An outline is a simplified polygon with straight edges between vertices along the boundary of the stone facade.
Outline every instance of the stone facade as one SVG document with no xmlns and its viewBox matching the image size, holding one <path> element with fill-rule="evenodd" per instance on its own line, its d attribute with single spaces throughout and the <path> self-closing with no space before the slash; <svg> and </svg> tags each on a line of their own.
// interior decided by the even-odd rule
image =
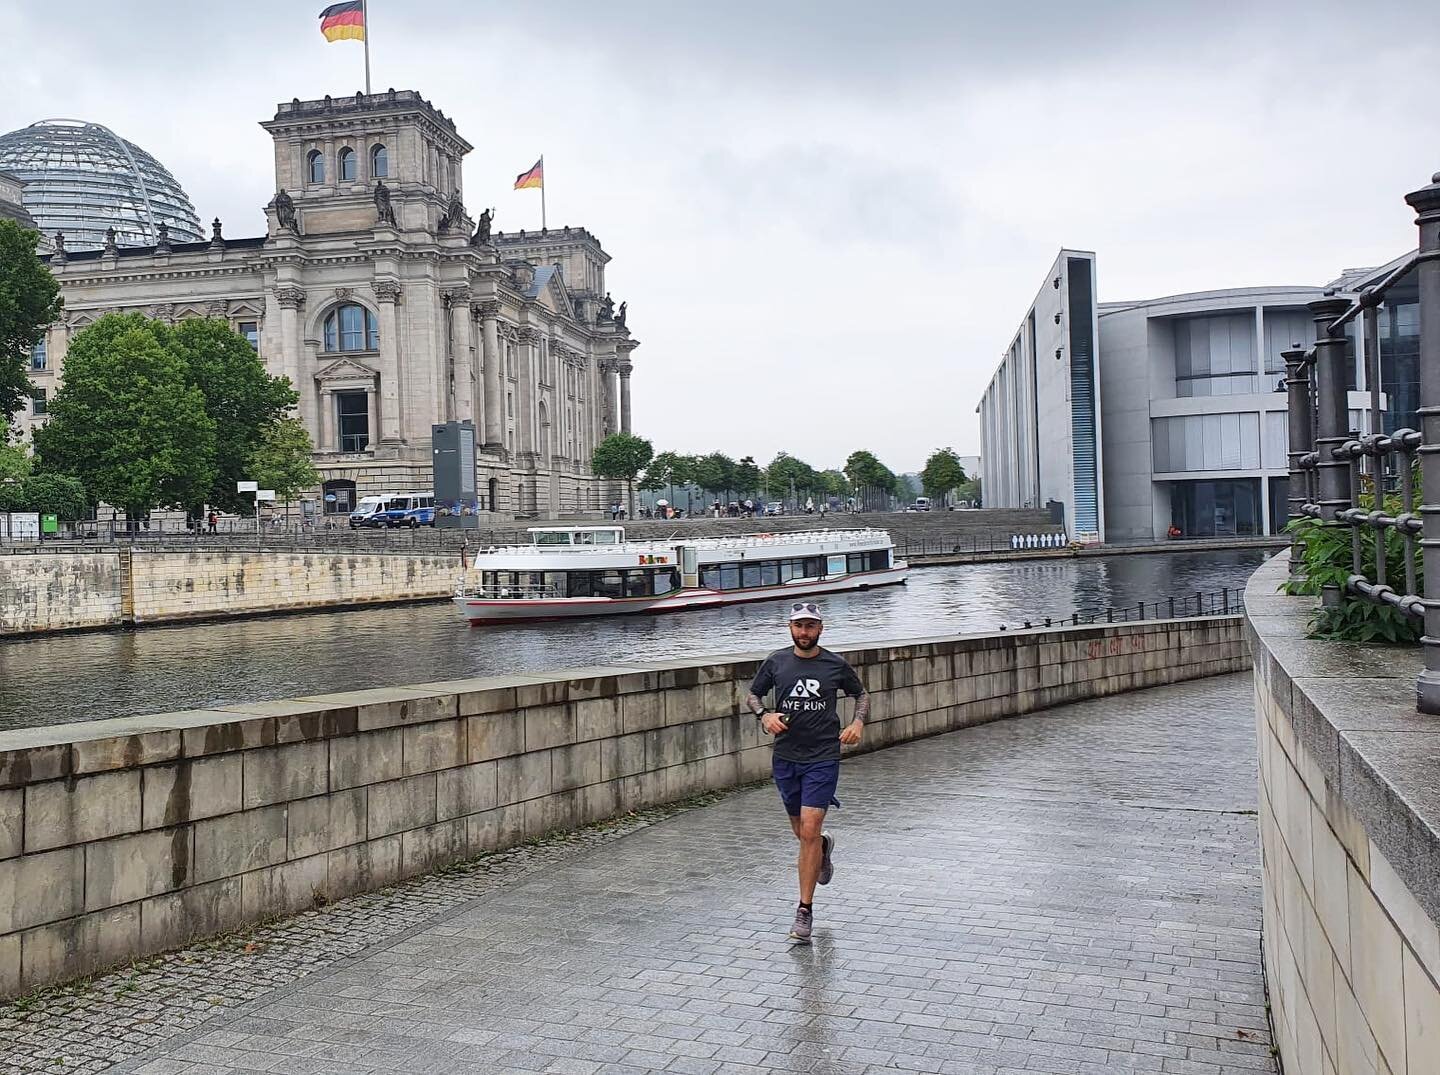
<svg viewBox="0 0 1440 1075">
<path fill-rule="evenodd" d="M 545 833 L 765 777 L 771 749 L 742 703 L 761 658 L 756 657 L 607 667 L 383 689 L 0 733 L 0 869 L 0 994 L 12 995 L 188 941 L 407 877 Z M 917 640 L 844 651 L 874 697 L 866 750 L 1074 701 L 1247 668 L 1241 618 L 1218 618 Z"/>
<path fill-rule="evenodd" d="M 312 493 L 335 513 L 367 492 L 429 490 L 432 423 L 472 421 L 480 447 L 477 478 L 484 509 L 498 515 L 544 516 L 602 508 L 610 493 L 588 470 L 591 451 L 608 433 L 629 428 L 629 382 L 635 341 L 605 292 L 607 254 L 589 231 L 568 227 L 529 234 L 489 234 L 489 216 L 477 223 L 465 209 L 461 161 L 472 148 L 448 118 L 413 91 L 390 92 L 283 104 L 263 126 L 274 139 L 276 195 L 267 207 L 267 233 L 255 238 L 225 239 L 218 219 L 211 241 L 64 253 L 50 257 L 65 298 L 65 317 L 48 331 L 46 368 L 32 377 L 52 397 L 62 375 L 69 337 L 109 311 L 136 311 L 167 320 L 201 316 L 222 318 L 255 342 L 270 373 L 287 376 L 300 393 L 299 411 L 316 447 L 316 463 L 325 485 Z M 43 416 L 22 416 L 22 435 Z"/>
</svg>

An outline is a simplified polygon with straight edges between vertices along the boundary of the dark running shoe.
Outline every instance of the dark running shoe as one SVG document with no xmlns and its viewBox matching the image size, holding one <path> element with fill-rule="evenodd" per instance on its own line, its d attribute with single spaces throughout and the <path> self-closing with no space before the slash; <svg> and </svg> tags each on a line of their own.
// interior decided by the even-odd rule
<svg viewBox="0 0 1440 1075">
<path fill-rule="evenodd" d="M 817 880 L 819 885 L 825 885 L 829 884 L 833 876 L 832 852 L 835 845 L 835 839 L 827 832 L 822 832 L 823 857 L 822 862 Z"/>
<path fill-rule="evenodd" d="M 792 940 L 808 943 L 810 941 L 812 932 L 813 912 L 803 907 L 797 907 L 795 919 L 788 936 Z"/>
</svg>

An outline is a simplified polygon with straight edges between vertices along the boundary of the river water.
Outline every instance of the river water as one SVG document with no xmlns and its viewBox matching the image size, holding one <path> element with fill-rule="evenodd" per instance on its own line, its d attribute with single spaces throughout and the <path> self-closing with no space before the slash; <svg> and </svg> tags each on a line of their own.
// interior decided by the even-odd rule
<svg viewBox="0 0 1440 1075">
<path fill-rule="evenodd" d="M 623 662 L 769 650 L 787 643 L 783 602 L 766 602 L 671 614 L 471 629 L 446 602 L 109 632 L 46 636 L 0 642 L 0 728 L 13 728 L 375 687 Z M 1241 587 L 1266 555 L 1260 549 L 1056 559 L 914 569 L 907 585 L 824 598 L 827 645 L 993 630 L 1032 619 L 1069 616 L 1076 608 L 1115 607 L 1182 594 Z"/>
</svg>

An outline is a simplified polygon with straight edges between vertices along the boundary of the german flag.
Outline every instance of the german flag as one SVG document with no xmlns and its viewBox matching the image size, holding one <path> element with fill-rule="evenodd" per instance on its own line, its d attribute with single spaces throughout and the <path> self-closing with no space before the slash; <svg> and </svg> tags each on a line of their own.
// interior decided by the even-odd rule
<svg viewBox="0 0 1440 1075">
<path fill-rule="evenodd" d="M 517 176 L 513 189 L 544 188 L 543 175 L 543 156 L 531 169 Z"/>
<path fill-rule="evenodd" d="M 347 2 L 332 4 L 320 13 L 320 28 L 327 41 L 333 42 L 339 40 L 364 40 L 366 35 L 364 5 L 363 0 L 347 0 Z"/>
</svg>

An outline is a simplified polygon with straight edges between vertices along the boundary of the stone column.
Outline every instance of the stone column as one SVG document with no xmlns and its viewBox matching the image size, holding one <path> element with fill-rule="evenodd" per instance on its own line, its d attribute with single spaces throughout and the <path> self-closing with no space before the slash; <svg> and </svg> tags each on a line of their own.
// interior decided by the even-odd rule
<svg viewBox="0 0 1440 1075">
<path fill-rule="evenodd" d="M 379 417 L 380 443 L 398 444 L 401 440 L 399 366 L 396 306 L 401 300 L 402 288 L 398 281 L 376 281 L 375 288 L 380 308 L 379 344 L 380 350 Z"/>
<path fill-rule="evenodd" d="M 481 442 L 486 445 L 503 445 L 505 422 L 503 378 L 503 355 L 499 340 L 497 320 L 499 312 L 499 302 L 480 303 L 480 315 L 482 319 L 483 362 L 483 411 L 484 427 Z"/>
<path fill-rule="evenodd" d="M 517 329 L 519 364 L 517 375 L 519 386 L 518 410 L 521 421 L 517 423 L 516 452 L 538 452 L 538 435 L 536 415 L 537 373 L 536 364 L 536 332 L 532 327 L 522 326 Z"/>
<path fill-rule="evenodd" d="M 620 431 L 619 397 L 617 367 L 617 360 L 611 356 L 601 360 L 599 367 L 603 383 L 603 397 L 606 417 L 604 435 L 606 436 Z"/>
<path fill-rule="evenodd" d="M 474 421 L 476 392 L 470 309 L 471 294 L 469 288 L 455 288 L 445 292 L 445 300 L 449 309 L 451 325 L 451 357 L 453 374 L 455 419 L 459 421 Z"/>
<path fill-rule="evenodd" d="M 618 370 L 620 389 L 620 431 L 627 434 L 631 433 L 631 410 L 630 377 L 633 368 L 627 356 L 618 363 Z"/>
<path fill-rule="evenodd" d="M 367 413 L 367 434 L 368 438 L 367 449 L 373 449 L 376 438 L 378 415 L 377 388 L 373 385 L 366 389 Z"/>
<path fill-rule="evenodd" d="M 298 406 L 301 419 L 312 437 L 318 437 L 321 430 L 311 411 L 314 397 L 314 385 L 307 380 L 302 381 L 301 370 L 301 333 L 299 311 L 304 307 L 305 293 L 300 287 L 283 286 L 275 288 L 274 297 L 279 306 L 279 326 L 282 372 L 290 381 L 300 398 Z"/>
<path fill-rule="evenodd" d="M 333 390 L 327 387 L 322 387 L 319 394 L 320 408 L 316 446 L 317 451 L 338 451 L 338 437 L 335 400 Z"/>
</svg>

